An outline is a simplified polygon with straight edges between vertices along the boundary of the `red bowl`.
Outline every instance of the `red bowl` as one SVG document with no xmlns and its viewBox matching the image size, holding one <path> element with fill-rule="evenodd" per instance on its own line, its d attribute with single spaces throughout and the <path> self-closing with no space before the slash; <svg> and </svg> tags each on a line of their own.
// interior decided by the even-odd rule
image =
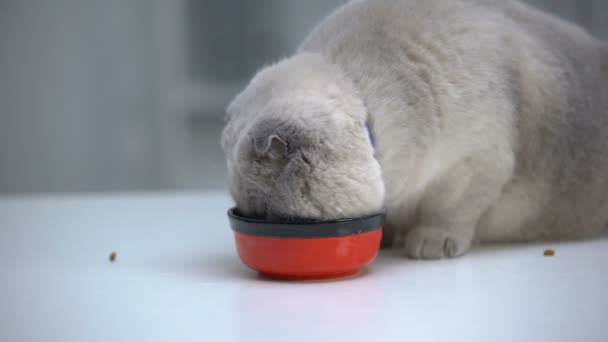
<svg viewBox="0 0 608 342">
<path fill-rule="evenodd" d="M 382 234 L 383 214 L 360 218 L 329 221 L 284 222 L 260 220 L 240 216 L 235 208 L 227 212 L 235 236 L 237 251 L 243 263 L 264 275 L 275 278 L 294 280 L 339 278 L 354 275 L 374 260 L 379 250 Z"/>
</svg>

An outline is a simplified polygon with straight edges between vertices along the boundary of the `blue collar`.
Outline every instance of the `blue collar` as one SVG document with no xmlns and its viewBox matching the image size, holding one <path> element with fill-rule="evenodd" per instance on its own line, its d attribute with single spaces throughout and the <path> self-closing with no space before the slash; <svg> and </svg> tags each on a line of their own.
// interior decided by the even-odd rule
<svg viewBox="0 0 608 342">
<path fill-rule="evenodd" d="M 368 120 L 366 120 L 365 123 L 366 128 L 368 133 L 369 139 L 372 146 L 373 147 L 375 147 L 374 139 L 371 128 L 370 127 L 368 123 Z"/>
</svg>

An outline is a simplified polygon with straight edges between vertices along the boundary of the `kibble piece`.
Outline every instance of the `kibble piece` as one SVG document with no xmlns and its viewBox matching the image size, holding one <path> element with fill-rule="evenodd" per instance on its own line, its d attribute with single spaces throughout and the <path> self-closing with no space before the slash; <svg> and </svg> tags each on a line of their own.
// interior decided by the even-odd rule
<svg viewBox="0 0 608 342">
<path fill-rule="evenodd" d="M 112 252 L 109 257 L 109 261 L 112 262 L 114 262 L 116 259 L 116 252 Z"/>
<path fill-rule="evenodd" d="M 543 255 L 547 257 L 551 257 L 555 255 L 555 251 L 552 249 L 546 249 L 543 254 Z"/>
</svg>

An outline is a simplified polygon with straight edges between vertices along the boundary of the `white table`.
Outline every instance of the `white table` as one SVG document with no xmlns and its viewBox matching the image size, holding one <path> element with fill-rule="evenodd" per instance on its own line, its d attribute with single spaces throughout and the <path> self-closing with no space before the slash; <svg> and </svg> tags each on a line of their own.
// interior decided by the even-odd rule
<svg viewBox="0 0 608 342">
<path fill-rule="evenodd" d="M 608 341 L 608 239 L 573 243 L 478 248 L 463 259 L 434 262 L 416 262 L 403 259 L 395 252 L 383 252 L 364 276 L 346 281 L 298 283 L 263 280 L 243 266 L 236 256 L 225 212 L 231 202 L 224 193 L 154 194 L 22 197 L 4 197 L 0 202 L 0 342 L 31 341 L 210 341 L 520 341 Z M 543 249 L 553 247 L 557 253 L 555 257 L 543 257 Z M 111 251 L 118 253 L 114 264 L 109 261 Z"/>
</svg>

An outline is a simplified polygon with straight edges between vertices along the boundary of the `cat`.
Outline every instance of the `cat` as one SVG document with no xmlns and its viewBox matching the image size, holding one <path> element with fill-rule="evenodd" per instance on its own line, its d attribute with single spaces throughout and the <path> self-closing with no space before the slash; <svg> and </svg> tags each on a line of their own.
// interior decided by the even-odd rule
<svg viewBox="0 0 608 342">
<path fill-rule="evenodd" d="M 229 189 L 238 207 L 245 215 L 285 219 L 329 219 L 360 216 L 386 211 L 383 245 L 402 249 L 406 256 L 417 259 L 437 259 L 463 256 L 475 242 L 509 242 L 585 238 L 601 233 L 608 221 L 608 46 L 576 26 L 515 0 L 360 0 L 347 3 L 319 23 L 292 56 L 262 69 L 228 107 L 221 143 L 227 159 Z M 374 145 L 367 134 L 369 124 Z"/>
</svg>

